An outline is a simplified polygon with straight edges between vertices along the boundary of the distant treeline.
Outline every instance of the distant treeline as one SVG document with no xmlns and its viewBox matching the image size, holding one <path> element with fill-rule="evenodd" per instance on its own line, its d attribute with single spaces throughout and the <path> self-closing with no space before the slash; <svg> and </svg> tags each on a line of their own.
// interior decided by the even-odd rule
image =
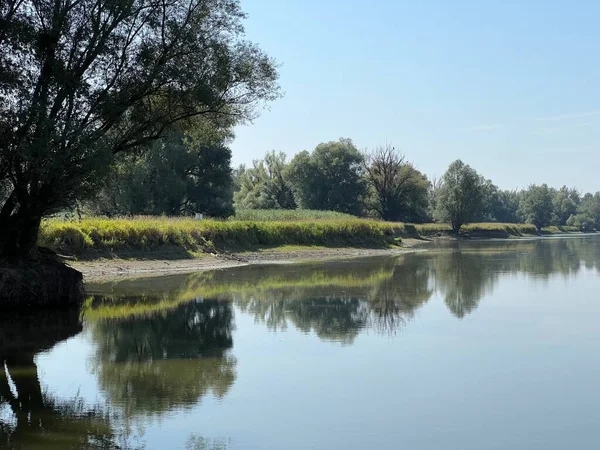
<svg viewBox="0 0 600 450">
<path fill-rule="evenodd" d="M 581 193 L 574 188 L 564 187 L 556 189 L 544 185 L 532 185 L 521 191 L 502 190 L 460 160 L 453 162 L 441 178 L 431 180 L 389 144 L 366 152 L 360 152 L 349 138 L 319 144 L 312 152 L 302 151 L 288 161 L 284 153 L 268 152 L 263 159 L 254 161 L 251 167 L 231 168 L 231 152 L 225 143 L 228 136 L 213 136 L 207 141 L 205 132 L 199 140 L 192 135 L 173 132 L 168 138 L 153 144 L 149 151 L 124 157 L 116 162 L 109 180 L 93 199 L 82 206 L 88 213 L 103 215 L 188 215 L 199 212 L 212 217 L 227 217 L 233 215 L 236 209 L 306 209 L 331 211 L 392 221 L 418 223 L 437 221 L 451 224 L 456 232 L 463 224 L 475 222 L 530 223 L 540 229 L 548 225 L 574 226 L 582 230 L 600 229 L 600 193 Z"/>
</svg>

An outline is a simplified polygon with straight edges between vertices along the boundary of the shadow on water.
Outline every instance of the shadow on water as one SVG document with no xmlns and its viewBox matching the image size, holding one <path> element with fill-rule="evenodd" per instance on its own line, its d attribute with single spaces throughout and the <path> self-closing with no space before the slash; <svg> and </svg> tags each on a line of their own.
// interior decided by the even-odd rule
<svg viewBox="0 0 600 450">
<path fill-rule="evenodd" d="M 0 321 L 0 405 L 8 408 L 8 419 L 0 420 L 0 449 L 59 449 L 82 448 L 116 448 L 119 436 L 113 432 L 108 415 L 100 406 L 87 406 L 78 398 L 64 400 L 55 398 L 42 388 L 35 359 L 36 354 L 50 349 L 58 343 L 79 333 L 82 328 L 79 309 L 71 309 L 63 311 L 45 311 L 41 313 L 4 315 Z"/>
<path fill-rule="evenodd" d="M 82 332 L 81 309 L 60 311 L 4 316 L 0 320 L 0 449 L 121 449 L 138 448 L 133 439 L 132 420 L 140 416 L 147 417 L 159 415 L 176 408 L 192 406 L 210 391 L 216 397 L 223 397 L 235 380 L 235 359 L 227 353 L 232 346 L 233 315 L 230 304 L 214 302 L 191 302 L 178 306 L 167 315 L 161 314 L 151 317 L 136 317 L 93 323 L 91 331 L 96 349 L 92 359 L 94 372 L 109 402 L 105 404 L 90 404 L 79 397 L 61 399 L 52 394 L 52 386 L 43 389 L 36 361 L 37 355 Z M 186 448 L 211 449 L 227 448 L 227 441 L 191 435 Z"/>
</svg>

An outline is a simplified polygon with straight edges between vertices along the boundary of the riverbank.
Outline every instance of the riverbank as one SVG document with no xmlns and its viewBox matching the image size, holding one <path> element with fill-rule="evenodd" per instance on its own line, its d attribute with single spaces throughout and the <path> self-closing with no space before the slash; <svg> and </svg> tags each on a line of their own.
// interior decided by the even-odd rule
<svg viewBox="0 0 600 450">
<path fill-rule="evenodd" d="M 155 274 L 214 269 L 256 263 L 342 258 L 396 254 L 414 250 L 415 245 L 422 245 L 432 241 L 454 239 L 503 239 L 540 236 L 534 226 L 526 224 L 479 223 L 464 226 L 459 236 L 453 235 L 448 224 L 421 224 L 417 225 L 360 219 L 338 219 L 275 221 L 260 221 L 238 220 L 225 221 L 143 217 L 128 219 L 107 219 L 93 218 L 76 221 L 52 220 L 44 222 L 40 234 L 40 245 L 52 249 L 65 257 L 71 266 L 83 273 L 86 279 L 131 274 Z M 575 230 L 554 227 L 543 230 L 541 234 L 557 234 Z"/>
<path fill-rule="evenodd" d="M 144 259 L 102 258 L 91 260 L 74 260 L 68 261 L 69 265 L 82 273 L 85 281 L 97 281 L 109 278 L 134 276 L 150 276 L 230 268 L 253 264 L 281 263 L 330 260 L 380 256 L 388 256 L 399 255 L 422 250 L 417 247 L 424 242 L 409 239 L 405 246 L 385 249 L 309 247 L 295 246 L 287 246 L 240 253 L 233 255 L 206 255 L 185 259 Z"/>
</svg>

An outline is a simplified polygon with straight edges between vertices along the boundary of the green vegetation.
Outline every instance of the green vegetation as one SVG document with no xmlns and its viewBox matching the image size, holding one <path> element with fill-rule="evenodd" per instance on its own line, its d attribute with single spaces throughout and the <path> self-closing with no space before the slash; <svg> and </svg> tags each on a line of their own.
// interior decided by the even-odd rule
<svg viewBox="0 0 600 450">
<path fill-rule="evenodd" d="M 255 118 L 260 107 L 279 96 L 276 63 L 245 38 L 242 21 L 244 16 L 238 0 L 202 0 L 159 2 L 140 0 L 127 2 L 86 0 L 54 2 L 49 8 L 47 2 L 8 0 L 0 3 L 1 30 L 0 35 L 1 98 L 0 107 L 0 258 L 25 260 L 39 256 L 36 247 L 41 219 L 70 207 L 96 193 L 123 154 L 138 154 L 150 151 L 151 143 L 174 131 L 195 131 L 197 120 L 207 121 L 216 129 L 231 127 Z"/>
<path fill-rule="evenodd" d="M 550 188 L 545 184 L 540 186 L 532 185 L 523 193 L 519 208 L 521 216 L 529 223 L 534 224 L 538 230 L 540 230 L 551 223 L 553 216 L 553 194 Z"/>
<path fill-rule="evenodd" d="M 320 220 L 356 220 L 358 217 L 348 214 L 341 213 L 333 211 L 308 210 L 296 209 L 292 210 L 272 209 L 260 210 L 262 209 L 251 209 L 247 210 L 237 210 L 234 218 L 235 220 L 266 221 L 297 221 Z"/>
<path fill-rule="evenodd" d="M 286 157 L 284 153 L 277 153 L 273 151 L 266 154 L 264 160 L 254 160 L 252 168 L 247 169 L 243 166 L 238 169 L 236 176 L 236 183 L 235 204 L 238 209 L 296 209 L 296 204 L 291 186 L 288 182 Z"/>
<path fill-rule="evenodd" d="M 86 219 L 79 221 L 64 221 L 55 219 L 44 222 L 40 235 L 40 245 L 62 252 L 73 254 L 100 252 L 152 251 L 171 246 L 190 253 L 206 251 L 251 249 L 258 247 L 289 245 L 358 246 L 383 247 L 395 244 L 400 233 L 400 226 L 389 223 L 357 219 L 345 220 L 295 221 L 223 221 L 141 217 L 132 219 Z"/>
<path fill-rule="evenodd" d="M 147 215 L 190 216 L 199 210 L 212 217 L 227 217 L 233 214 L 233 183 L 231 166 L 231 151 L 226 145 L 228 130 L 213 129 L 213 125 L 204 120 L 198 120 L 185 132 L 173 130 L 163 139 L 150 144 L 140 152 L 117 155 L 109 177 L 95 196 L 83 203 L 81 209 L 94 215 L 118 216 L 125 215 Z"/>
<path fill-rule="evenodd" d="M 533 225 L 527 224 L 497 223 L 475 223 L 462 226 L 462 231 L 468 235 L 478 235 L 490 237 L 516 237 L 530 235 L 537 235 L 538 233 L 536 229 Z M 429 224 L 418 224 L 414 225 L 415 229 L 420 236 L 429 236 L 438 233 L 449 233 L 453 232 L 451 224 L 443 224 L 431 223 Z M 560 232 L 558 230 L 554 232 Z"/>
<path fill-rule="evenodd" d="M 390 144 L 377 148 L 366 155 L 365 168 L 366 179 L 372 191 L 369 209 L 375 211 L 377 216 L 387 221 L 425 222 L 428 218 L 428 205 L 430 186 L 429 180 L 410 163 L 405 161 L 405 157 L 395 150 Z"/>
<path fill-rule="evenodd" d="M 403 237 L 419 238 L 452 233 L 452 226 L 445 224 L 406 224 L 360 219 L 335 213 L 325 214 L 315 213 L 311 211 L 266 211 L 256 220 L 230 220 L 226 221 L 155 217 L 122 218 L 118 219 L 92 218 L 80 220 L 67 220 L 53 219 L 45 221 L 42 225 L 39 244 L 61 253 L 89 258 L 111 255 L 127 257 L 189 257 L 204 253 L 216 253 L 224 251 L 242 251 L 281 246 L 361 247 L 384 248 L 399 244 Z M 505 238 L 539 234 L 534 225 L 521 224 L 477 223 L 463 226 L 463 233 L 468 236 Z M 541 230 L 546 233 L 574 231 L 574 227 L 552 227 Z M 269 214 L 274 214 L 276 220 L 269 220 Z"/>
<path fill-rule="evenodd" d="M 279 97 L 277 64 L 244 36 L 239 0 L 100 2 L 89 0 L 59 2 L 52 9 L 32 0 L 7 1 L 0 8 L 4 32 L 0 32 L 0 65 L 3 69 L 0 114 L 0 261 L 11 264 L 49 259 L 36 244 L 71 253 L 141 251 L 172 247 L 189 254 L 210 251 L 283 245 L 388 246 L 404 235 L 420 235 L 419 228 L 401 223 L 425 223 L 437 220 L 438 224 L 422 228 L 422 233 L 446 232 L 444 223 L 449 223 L 452 231 L 479 235 L 510 236 L 532 233 L 516 223 L 526 222 L 540 229 L 570 226 L 585 231 L 600 229 L 600 193 L 582 195 L 574 189 L 534 185 L 522 192 L 503 191 L 460 160 L 453 162 L 440 180 L 432 182 L 389 144 L 362 153 L 349 137 L 317 144 L 314 149 L 298 152 L 289 162 L 285 153 L 272 150 L 251 166 L 232 170 L 230 145 L 235 127 L 256 117 L 260 106 Z M 237 220 L 196 223 L 189 219 L 86 219 L 80 222 L 44 221 L 47 217 L 77 212 L 79 217 L 114 217 L 143 215 L 189 217 L 198 212 L 215 219 L 235 216 Z M 266 213 L 265 209 L 291 212 Z"/>
<path fill-rule="evenodd" d="M 331 210 L 361 216 L 367 192 L 367 184 L 363 174 L 364 157 L 358 150 L 350 139 L 341 139 L 339 140 L 319 144 L 312 153 L 305 151 L 299 153 L 292 159 L 289 169 L 289 179 L 300 207 L 308 209 Z"/>
<path fill-rule="evenodd" d="M 459 160 L 452 163 L 443 177 L 436 196 L 435 215 L 436 219 L 443 223 L 450 223 L 454 232 L 458 233 L 464 224 L 474 221 L 478 213 L 482 210 L 485 199 L 485 180 L 473 169 Z"/>
<path fill-rule="evenodd" d="M 600 229 L 600 192 L 593 195 L 588 193 L 582 198 L 578 204 L 576 214 L 569 217 L 567 224 L 575 227 L 584 231 L 596 230 Z"/>
</svg>

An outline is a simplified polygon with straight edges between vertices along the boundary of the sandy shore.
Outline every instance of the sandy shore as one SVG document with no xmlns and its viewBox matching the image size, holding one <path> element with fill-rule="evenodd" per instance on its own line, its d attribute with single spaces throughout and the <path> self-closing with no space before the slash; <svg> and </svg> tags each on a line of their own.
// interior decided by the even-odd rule
<svg viewBox="0 0 600 450">
<path fill-rule="evenodd" d="M 196 258 L 180 259 L 137 259 L 103 258 L 90 260 L 68 261 L 69 265 L 83 273 L 84 279 L 88 281 L 108 278 L 134 276 L 132 275 L 149 276 L 183 272 L 189 272 L 228 268 L 253 264 L 288 263 L 315 260 L 327 260 L 376 256 L 397 255 L 417 251 L 417 242 L 409 242 L 402 247 L 395 249 L 334 248 L 288 248 L 250 252 L 228 255 L 208 255 Z"/>
</svg>

